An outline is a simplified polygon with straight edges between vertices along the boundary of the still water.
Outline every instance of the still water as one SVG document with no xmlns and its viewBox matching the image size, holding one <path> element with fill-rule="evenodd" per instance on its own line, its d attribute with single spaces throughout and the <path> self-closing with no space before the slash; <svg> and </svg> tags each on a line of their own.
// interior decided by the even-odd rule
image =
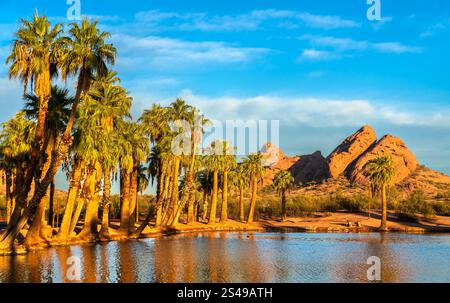
<svg viewBox="0 0 450 303">
<path fill-rule="evenodd" d="M 81 274 L 82 282 L 262 282 L 367 282 L 367 259 L 371 256 L 380 256 L 383 282 L 450 282 L 450 235 L 366 234 L 230 233 L 199 233 L 125 242 L 112 242 L 103 244 L 55 248 L 34 252 L 24 256 L 0 257 L 0 282 L 68 282 L 67 278 L 73 270 L 67 263 L 71 256 L 78 257 L 81 262 Z"/>
</svg>

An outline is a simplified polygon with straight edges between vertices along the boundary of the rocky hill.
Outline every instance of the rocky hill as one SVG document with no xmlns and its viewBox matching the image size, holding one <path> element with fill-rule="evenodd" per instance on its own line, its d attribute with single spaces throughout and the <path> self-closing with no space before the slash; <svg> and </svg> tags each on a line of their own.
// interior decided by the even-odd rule
<svg viewBox="0 0 450 303">
<path fill-rule="evenodd" d="M 390 135 L 385 135 L 379 141 L 375 132 L 371 126 L 366 125 L 345 139 L 330 155 L 324 158 L 319 151 L 307 156 L 288 157 L 278 149 L 278 153 L 283 156 L 277 161 L 267 167 L 263 186 L 269 186 L 277 172 L 281 170 L 289 170 L 295 178 L 296 183 L 305 185 L 309 184 L 323 191 L 336 190 L 340 186 L 356 189 L 365 187 L 368 181 L 365 176 L 366 163 L 379 156 L 391 156 L 395 165 L 396 173 L 393 183 L 407 192 L 420 189 L 430 196 L 435 196 L 444 191 L 450 191 L 450 177 L 420 165 L 415 156 L 401 139 Z"/>
</svg>

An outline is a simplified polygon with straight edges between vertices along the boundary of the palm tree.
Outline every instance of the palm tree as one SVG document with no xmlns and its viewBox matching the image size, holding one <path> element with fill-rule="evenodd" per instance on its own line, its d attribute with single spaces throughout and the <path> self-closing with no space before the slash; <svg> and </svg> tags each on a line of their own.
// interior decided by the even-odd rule
<svg viewBox="0 0 450 303">
<path fill-rule="evenodd" d="M 251 200 L 250 209 L 247 221 L 247 224 L 252 224 L 254 219 L 254 215 L 256 207 L 257 194 L 258 186 L 259 181 L 262 179 L 264 173 L 264 169 L 262 165 L 262 161 L 263 157 L 261 153 L 252 154 L 244 158 L 242 165 L 245 172 L 250 176 L 252 189 L 252 193 Z"/>
<path fill-rule="evenodd" d="M 141 124 L 134 123 L 132 128 L 132 138 L 133 158 L 134 164 L 133 169 L 131 173 L 131 178 L 130 185 L 131 189 L 130 214 L 130 232 L 132 232 L 131 228 L 134 227 L 138 213 L 137 212 L 137 202 L 140 185 L 143 186 L 142 180 L 143 182 L 146 174 L 142 173 L 143 168 L 142 163 L 147 160 L 148 156 L 150 153 L 150 142 L 148 138 L 145 134 L 144 130 Z"/>
<path fill-rule="evenodd" d="M 213 142 L 212 141 L 211 145 L 207 151 L 207 155 L 204 160 L 205 162 L 205 166 L 213 175 L 213 182 L 211 204 L 209 220 L 208 224 L 216 224 L 217 195 L 218 196 L 219 173 L 224 167 L 224 158 L 223 153 L 226 145 L 223 141 L 217 140 Z"/>
<path fill-rule="evenodd" d="M 380 228 L 380 231 L 387 231 L 387 202 L 386 191 L 387 187 L 391 184 L 394 178 L 395 174 L 395 170 L 394 163 L 391 156 L 385 156 L 383 157 L 378 157 L 370 161 L 366 165 L 366 169 L 368 177 L 371 183 L 378 192 L 380 192 L 382 208 L 382 216 Z"/>
<path fill-rule="evenodd" d="M 133 197 L 134 193 L 137 189 L 137 169 L 141 163 L 147 159 L 149 152 L 149 143 L 148 139 L 145 135 L 141 124 L 125 121 L 121 121 L 119 125 L 117 146 L 119 147 L 120 170 L 121 186 L 121 222 L 120 229 L 122 233 L 128 235 L 131 231 L 131 225 L 134 221 L 135 201 L 133 201 Z"/>
<path fill-rule="evenodd" d="M 276 190 L 281 196 L 282 213 L 281 217 L 282 221 L 285 221 L 287 216 L 286 211 L 286 193 L 290 188 L 294 182 L 294 179 L 292 175 L 289 171 L 281 171 L 274 177 L 273 181 L 273 185 Z"/>
<path fill-rule="evenodd" d="M 242 223 L 243 222 L 245 221 L 245 213 L 244 192 L 249 183 L 250 179 L 248 174 L 246 172 L 243 165 L 241 164 L 242 165 L 238 165 L 235 169 L 231 171 L 231 176 L 230 174 L 232 184 L 234 187 L 238 189 L 239 195 L 239 219 Z"/>
<path fill-rule="evenodd" d="M 141 165 L 140 165 L 137 170 L 137 192 L 141 194 L 142 195 L 148 187 L 149 185 L 149 178 L 147 174 L 148 170 L 147 166 Z M 138 200 L 136 194 L 136 217 L 135 222 L 139 222 L 139 205 Z"/>
<path fill-rule="evenodd" d="M 172 175 L 172 185 L 171 202 L 169 208 L 170 212 L 168 218 L 170 223 L 177 220 L 174 218 L 178 216 L 178 212 L 182 209 L 179 204 L 179 177 L 181 166 L 182 154 L 171 153 L 174 160 Z M 172 103 L 169 109 L 168 115 L 171 126 L 175 135 L 182 135 L 181 131 L 187 131 L 180 128 L 179 121 L 188 121 L 190 117 L 190 112 L 192 111 L 192 107 L 186 103 L 183 99 L 179 98 L 174 102 Z"/>
<path fill-rule="evenodd" d="M 15 171 L 15 183 L 13 192 L 10 192 L 10 203 L 12 209 L 13 200 L 17 201 L 18 191 L 23 184 L 24 180 L 24 174 L 23 172 L 27 164 L 34 136 L 35 128 L 35 124 L 26 118 L 26 114 L 23 112 L 19 112 L 10 120 L 2 124 L 2 129 L 0 135 L 0 149 L 2 153 L 4 165 L 10 178 L 14 169 Z M 21 206 L 16 204 L 10 215 L 10 221 L 14 221 L 18 219 L 22 210 Z M 7 194 L 8 192 L 8 188 L 11 188 L 12 184 L 7 184 Z"/>
<path fill-rule="evenodd" d="M 49 167 L 51 160 L 51 154 L 56 148 L 58 139 L 68 120 L 70 113 L 70 107 L 74 101 L 73 97 L 69 96 L 69 91 L 66 89 L 61 89 L 56 86 L 52 86 L 52 94 L 48 104 L 48 110 L 45 123 L 44 146 L 46 146 L 45 158 L 43 161 L 41 177 L 45 174 Z M 39 112 L 39 97 L 33 94 L 25 94 L 25 101 L 24 111 L 29 120 L 37 120 Z M 53 179 L 51 184 L 51 188 L 49 206 L 48 222 L 52 225 L 53 217 L 53 200 L 55 187 Z M 45 204 L 43 202 L 40 208 L 45 208 Z M 37 224 L 43 220 L 34 220 Z M 37 225 L 37 229 L 41 228 Z M 43 214 L 42 209 L 40 214 Z"/>
<path fill-rule="evenodd" d="M 83 93 L 86 93 L 90 88 L 92 80 L 96 77 L 103 77 L 108 75 L 108 65 L 114 65 L 117 51 L 115 47 L 105 41 L 111 37 L 110 33 L 100 31 L 97 26 L 99 21 L 91 21 L 84 18 L 80 24 L 76 23 L 72 23 L 69 32 L 70 36 L 66 40 L 68 50 L 63 54 L 62 71 L 62 76 L 64 80 L 69 76 L 74 75 L 78 75 L 77 87 L 71 115 L 68 124 L 65 135 L 70 136 L 70 131 L 75 120 L 76 109 Z"/>
<path fill-rule="evenodd" d="M 223 194 L 221 214 L 221 218 L 220 223 L 226 223 L 228 219 L 228 191 L 229 187 L 228 182 L 228 175 L 230 170 L 236 167 L 237 163 L 236 161 L 236 157 L 232 148 L 230 142 L 222 142 L 223 148 L 223 163 L 222 167 L 223 171 L 223 184 L 222 192 Z"/>
<path fill-rule="evenodd" d="M 61 57 L 60 55 L 65 48 L 65 39 L 61 38 L 62 30 L 62 24 L 56 24 L 53 28 L 46 16 L 40 17 L 37 10 L 31 21 L 23 19 L 21 21 L 22 25 L 16 33 L 16 38 L 13 42 L 12 51 L 5 63 L 10 64 L 9 75 L 10 78 L 20 78 L 24 85 L 24 93 L 30 81 L 33 81 L 31 87 L 34 87 L 34 92 L 39 100 L 38 106 L 37 121 L 35 139 L 35 144 L 41 144 L 44 137 L 44 132 L 48 103 L 51 97 L 51 81 L 52 71 L 56 70 L 55 66 L 60 66 L 61 62 Z"/>
<path fill-rule="evenodd" d="M 212 192 L 213 184 L 213 177 L 210 171 L 206 170 L 202 170 L 198 175 L 198 179 L 200 184 L 200 187 L 203 193 L 203 212 L 202 219 L 204 222 L 207 218 L 208 210 L 208 196 L 210 196 Z"/>
</svg>

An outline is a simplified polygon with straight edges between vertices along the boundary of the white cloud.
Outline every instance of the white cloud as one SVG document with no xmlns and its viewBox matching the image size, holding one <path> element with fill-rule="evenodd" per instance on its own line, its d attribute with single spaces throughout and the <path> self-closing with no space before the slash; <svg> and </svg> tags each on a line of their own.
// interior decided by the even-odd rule
<svg viewBox="0 0 450 303">
<path fill-rule="evenodd" d="M 312 49 L 304 49 L 302 53 L 298 59 L 299 62 L 308 61 L 325 61 L 337 58 L 337 55 L 327 51 L 323 51 Z"/>
<path fill-rule="evenodd" d="M 418 47 L 414 47 L 405 45 L 398 42 L 386 42 L 382 43 L 377 43 L 372 46 L 380 52 L 387 53 L 401 54 L 406 53 L 421 53 L 422 49 Z"/>
<path fill-rule="evenodd" d="M 303 21 L 307 26 L 315 28 L 331 29 L 344 28 L 352 28 L 361 26 L 357 22 L 350 20 L 343 19 L 337 16 L 331 16 L 315 15 L 308 13 L 301 13 L 297 15 L 297 18 Z"/>
<path fill-rule="evenodd" d="M 228 43 L 222 42 L 203 41 L 199 42 L 155 36 L 139 37 L 128 35 L 118 34 L 113 36 L 113 40 L 117 45 L 121 52 L 119 56 L 118 64 L 124 67 L 137 68 L 145 68 L 150 66 L 161 67 L 179 67 L 178 64 L 187 65 L 206 64 L 210 63 L 225 64 L 229 64 L 244 63 L 258 58 L 270 52 L 270 49 L 260 48 L 250 48 L 235 46 Z"/>
<path fill-rule="evenodd" d="M 385 53 L 401 54 L 408 53 L 422 53 L 422 48 L 413 46 L 409 46 L 398 42 L 385 42 L 375 43 L 367 41 L 360 41 L 349 38 L 339 38 L 328 36 L 321 36 L 305 35 L 299 38 L 302 40 L 306 40 L 315 47 L 330 48 L 334 50 L 336 57 L 339 57 L 338 54 L 339 53 L 350 51 L 371 51 L 369 50 Z"/>
<path fill-rule="evenodd" d="M 136 22 L 149 23 L 154 27 L 158 27 L 161 30 L 178 30 L 191 31 L 195 30 L 206 31 L 232 31 L 253 30 L 260 29 L 264 22 L 275 21 L 282 21 L 277 25 L 288 28 L 298 28 L 299 25 L 314 28 L 330 29 L 359 27 L 360 24 L 352 20 L 344 19 L 338 16 L 316 15 L 305 12 L 286 10 L 265 9 L 267 10 L 255 10 L 245 14 L 227 15 L 213 15 L 206 13 L 183 13 L 165 12 L 158 10 L 153 10 L 145 12 L 140 12 L 135 15 Z M 171 25 L 164 23 L 171 20 Z"/>
<path fill-rule="evenodd" d="M 368 48 L 369 43 L 365 41 L 357 41 L 350 38 L 339 38 L 327 36 L 320 36 L 304 35 L 299 39 L 307 40 L 316 46 L 327 47 L 331 47 L 340 50 L 344 51 L 349 50 L 363 50 Z"/>
<path fill-rule="evenodd" d="M 350 99 L 307 98 L 292 96 L 263 95 L 250 97 L 237 97 L 233 96 L 211 97 L 198 95 L 189 90 L 184 90 L 181 95 L 190 103 L 201 109 L 209 118 L 223 121 L 240 119 L 245 120 L 253 119 L 272 120 L 280 120 L 280 124 L 313 127 L 358 127 L 367 123 L 398 126 L 418 126 L 429 127 L 450 128 L 450 121 L 446 113 L 434 111 L 423 111 L 419 113 L 401 110 L 392 106 L 384 105 L 370 100 Z"/>
</svg>

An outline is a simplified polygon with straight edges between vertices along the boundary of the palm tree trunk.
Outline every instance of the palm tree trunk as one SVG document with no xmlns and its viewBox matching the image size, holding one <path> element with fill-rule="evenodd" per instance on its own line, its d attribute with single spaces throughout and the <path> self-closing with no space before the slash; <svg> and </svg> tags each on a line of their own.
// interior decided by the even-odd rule
<svg viewBox="0 0 450 303">
<path fill-rule="evenodd" d="M 383 185 L 382 188 L 382 218 L 381 222 L 380 231 L 386 231 L 388 230 L 387 225 L 387 204 L 386 189 L 386 185 Z"/>
<path fill-rule="evenodd" d="M 226 223 L 228 220 L 228 170 L 225 169 L 223 173 L 223 180 L 222 199 L 221 219 L 220 222 L 222 223 Z"/>
<path fill-rule="evenodd" d="M 187 223 L 190 223 L 195 222 L 195 212 L 194 208 L 195 200 L 195 194 L 191 193 L 189 195 L 188 210 Z"/>
<path fill-rule="evenodd" d="M 176 157 L 173 171 L 172 182 L 173 182 L 172 187 L 171 207 L 173 212 L 178 203 L 179 191 L 179 176 L 180 162 L 180 158 Z"/>
<path fill-rule="evenodd" d="M 210 213 L 209 220 L 208 224 L 212 225 L 216 224 L 216 210 L 217 206 L 218 188 L 218 177 L 219 171 L 216 169 L 215 168 L 213 175 L 213 186 L 212 197 L 211 208 Z"/>
<path fill-rule="evenodd" d="M 50 189 L 49 204 L 48 220 L 47 220 L 49 225 L 53 228 L 54 226 L 54 203 L 55 185 L 54 180 L 53 180 L 50 185 Z"/>
<path fill-rule="evenodd" d="M 257 189 L 257 180 L 254 176 L 253 178 L 252 183 L 252 193 L 250 209 L 248 218 L 247 223 L 248 224 L 252 224 L 254 220 L 254 215 L 256 207 Z"/>
<path fill-rule="evenodd" d="M 203 211 L 202 220 L 204 223 L 207 219 L 208 213 L 208 196 L 210 196 L 206 193 L 204 202 L 203 207 Z M 211 194 L 211 198 L 212 200 L 212 196 Z"/>
<path fill-rule="evenodd" d="M 287 217 L 286 204 L 286 193 L 284 190 L 282 193 L 282 211 L 281 220 L 284 221 L 285 221 Z"/>
<path fill-rule="evenodd" d="M 132 232 L 132 228 L 133 230 L 136 220 L 136 210 L 138 195 L 138 184 L 137 167 L 135 167 L 132 172 L 130 176 L 130 216 L 129 220 L 130 220 L 129 224 L 130 232 Z"/>
<path fill-rule="evenodd" d="M 126 234 L 130 233 L 129 232 L 130 224 L 130 185 L 131 181 L 130 174 L 125 171 L 126 170 L 121 170 L 121 172 L 120 172 L 123 184 L 121 195 L 122 197 L 121 212 L 120 229 L 121 233 Z"/>
<path fill-rule="evenodd" d="M 167 195 L 170 178 L 169 174 L 166 174 L 165 169 L 164 171 L 161 175 L 161 179 L 159 182 L 159 186 L 160 188 L 156 206 L 156 210 L 155 227 L 159 227 L 162 225 L 163 221 L 164 212 L 163 211 L 164 200 L 165 200 Z"/>
<path fill-rule="evenodd" d="M 77 225 L 83 209 L 84 208 L 85 200 L 84 198 L 79 198 L 81 199 L 77 199 L 78 201 L 76 209 L 71 219 L 71 223 L 70 224 L 68 234 L 69 232 L 69 236 L 74 232 Z"/>
<path fill-rule="evenodd" d="M 95 170 L 93 173 L 89 174 L 89 178 L 86 180 L 87 186 L 86 197 L 85 195 L 86 203 L 86 209 L 84 221 L 84 226 L 82 231 L 81 231 L 79 236 L 86 239 L 91 240 L 98 237 L 98 195 L 96 194 L 96 190 L 97 174 Z"/>
<path fill-rule="evenodd" d="M 7 224 L 9 223 L 12 213 L 13 208 L 11 188 L 12 184 L 12 174 L 11 170 L 7 169 L 5 173 L 5 195 L 7 207 Z"/>
<path fill-rule="evenodd" d="M 243 222 L 245 221 L 245 217 L 244 200 L 244 189 L 242 185 L 240 185 L 239 190 L 239 217 L 241 222 Z"/>
<path fill-rule="evenodd" d="M 76 158 L 74 161 L 74 165 L 72 173 L 70 180 L 66 206 L 61 224 L 59 231 L 56 238 L 60 241 L 65 241 L 68 239 L 69 235 L 72 230 L 71 227 L 71 223 L 73 215 L 73 211 L 75 206 L 75 203 L 79 194 L 81 177 L 82 173 L 82 169 L 83 165 L 80 159 Z"/>
<path fill-rule="evenodd" d="M 38 210 L 31 224 L 26 236 L 25 243 L 24 241 L 25 246 L 29 247 L 37 245 L 41 242 L 41 232 L 42 226 L 46 224 L 45 221 L 46 202 L 43 196 L 38 203 Z M 45 160 L 43 165 L 41 174 L 39 177 L 39 181 L 42 181 L 43 176 L 46 174 L 50 167 L 52 160 L 52 151 L 54 148 L 53 144 L 49 144 L 47 141 L 45 149 Z"/>
<path fill-rule="evenodd" d="M 104 173 L 103 195 L 102 202 L 103 205 L 102 224 L 100 233 L 103 238 L 109 238 L 109 219 L 110 201 L 111 179 L 111 174 L 109 170 L 105 170 Z"/>
</svg>

